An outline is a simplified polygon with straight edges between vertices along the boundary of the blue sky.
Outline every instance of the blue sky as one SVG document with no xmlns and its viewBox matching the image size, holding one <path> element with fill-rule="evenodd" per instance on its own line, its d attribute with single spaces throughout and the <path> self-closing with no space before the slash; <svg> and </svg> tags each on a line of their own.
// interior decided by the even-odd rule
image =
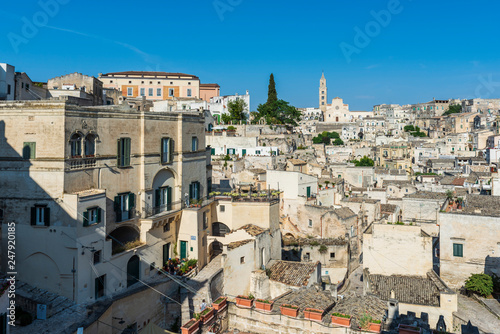
<svg viewBox="0 0 500 334">
<path fill-rule="evenodd" d="M 154 70 L 195 74 L 205 83 L 219 83 L 223 94 L 243 93 L 248 89 L 252 97 L 252 110 L 266 100 L 269 74 L 274 72 L 279 97 L 298 107 L 317 107 L 319 78 L 323 69 L 328 81 L 328 100 L 340 96 L 354 110 L 371 110 L 373 105 L 381 103 L 413 103 L 446 98 L 500 97 L 500 50 L 498 20 L 499 2 L 488 1 L 370 0 L 263 1 L 259 0 L 139 1 L 98 1 L 53 0 L 29 1 L 4 3 L 0 12 L 0 61 L 16 65 L 16 70 L 26 72 L 34 81 L 44 81 L 55 76 L 76 72 L 96 76 L 100 73 L 128 70 Z M 54 4 L 59 5 L 44 7 L 40 3 Z M 345 49 L 351 51 L 347 58 Z"/>
</svg>

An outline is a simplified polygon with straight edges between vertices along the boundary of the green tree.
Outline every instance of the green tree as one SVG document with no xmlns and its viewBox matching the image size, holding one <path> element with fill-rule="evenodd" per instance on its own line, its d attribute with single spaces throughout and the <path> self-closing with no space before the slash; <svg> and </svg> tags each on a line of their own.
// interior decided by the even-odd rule
<svg viewBox="0 0 500 334">
<path fill-rule="evenodd" d="M 267 104 L 271 104 L 276 102 L 278 101 L 276 88 L 275 85 L 274 77 L 273 73 L 271 73 L 269 81 L 268 92 L 268 97 Z"/>
<path fill-rule="evenodd" d="M 407 125 L 404 127 L 404 131 L 406 132 L 415 131 L 415 129 L 413 125 Z"/>
<path fill-rule="evenodd" d="M 448 109 L 443 115 L 448 115 L 456 113 L 461 113 L 462 111 L 462 105 L 460 104 L 453 104 L 455 105 L 450 105 Z"/>
<path fill-rule="evenodd" d="M 366 166 L 371 167 L 369 166 L 374 166 L 374 161 L 368 157 L 367 156 L 363 156 L 360 160 L 355 160 L 351 161 L 356 165 L 354 166 Z"/>
<path fill-rule="evenodd" d="M 245 110 L 247 106 L 246 102 L 242 99 L 238 98 L 238 99 L 229 102 L 228 105 L 228 109 L 229 113 L 227 114 L 222 114 L 221 118 L 224 123 L 228 124 L 232 122 L 237 122 L 246 120 L 246 117 Z"/>
<path fill-rule="evenodd" d="M 324 131 L 313 138 L 313 143 L 315 144 L 319 144 L 323 143 L 326 145 L 330 145 L 332 139 L 334 139 L 333 144 L 334 145 L 343 145 L 344 143 L 340 138 L 339 134 L 336 132 L 330 132 Z"/>
<path fill-rule="evenodd" d="M 493 291 L 493 282 L 492 277 L 486 274 L 472 274 L 465 282 L 465 287 L 467 290 L 475 292 L 485 297 L 490 296 Z"/>
</svg>

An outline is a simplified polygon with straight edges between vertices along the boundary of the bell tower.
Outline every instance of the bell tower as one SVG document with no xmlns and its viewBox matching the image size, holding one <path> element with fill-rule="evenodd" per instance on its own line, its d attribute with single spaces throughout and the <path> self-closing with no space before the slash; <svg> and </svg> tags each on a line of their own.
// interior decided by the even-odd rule
<svg viewBox="0 0 500 334">
<path fill-rule="evenodd" d="M 326 112 L 327 104 L 327 89 L 326 80 L 323 72 L 320 80 L 319 95 L 319 106 L 320 110 L 324 113 Z"/>
</svg>

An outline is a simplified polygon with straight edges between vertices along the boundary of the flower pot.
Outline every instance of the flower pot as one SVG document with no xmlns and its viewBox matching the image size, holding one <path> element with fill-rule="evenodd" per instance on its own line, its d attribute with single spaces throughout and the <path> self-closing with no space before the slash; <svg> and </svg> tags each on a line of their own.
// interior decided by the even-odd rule
<svg viewBox="0 0 500 334">
<path fill-rule="evenodd" d="M 378 333 L 382 332 L 381 331 L 381 326 L 383 326 L 379 323 L 380 324 L 373 323 L 369 322 L 371 323 L 368 323 L 368 327 L 367 330 L 371 332 Z"/>
<path fill-rule="evenodd" d="M 253 303 L 253 299 L 250 299 L 244 296 L 238 296 L 236 299 L 236 305 L 240 307 L 247 308 L 251 308 Z"/>
<path fill-rule="evenodd" d="M 212 304 L 213 308 L 218 311 L 222 309 L 226 306 L 227 302 L 227 297 L 220 297 L 214 302 Z M 217 305 L 215 302 L 218 302 Z"/>
<path fill-rule="evenodd" d="M 304 315 L 305 319 L 307 319 L 317 321 L 322 321 L 322 319 L 324 311 L 322 310 L 310 308 L 306 308 L 304 311 Z"/>
<path fill-rule="evenodd" d="M 274 302 L 267 303 L 257 300 L 255 302 L 255 308 L 260 310 L 268 312 L 272 311 L 273 303 Z"/>
<path fill-rule="evenodd" d="M 298 306 L 294 305 L 291 305 L 297 308 L 293 308 L 281 305 L 280 308 L 281 314 L 284 315 L 292 317 L 297 317 L 299 309 Z"/>
<path fill-rule="evenodd" d="M 211 320 L 213 317 L 215 312 L 214 308 L 210 307 L 208 307 L 203 311 L 202 311 L 200 315 L 203 323 L 204 324 Z"/>
<path fill-rule="evenodd" d="M 193 318 L 189 322 L 185 324 L 181 327 L 182 333 L 183 334 L 190 334 L 195 333 L 197 332 L 199 328 L 200 322 Z"/>
<path fill-rule="evenodd" d="M 350 327 L 351 323 L 351 317 L 347 318 L 342 317 L 333 315 L 331 316 L 332 324 L 334 324 L 345 327 Z"/>
<path fill-rule="evenodd" d="M 417 327 L 408 325 L 400 324 L 399 323 L 398 329 L 400 334 L 419 334 L 421 333 L 421 329 Z"/>
</svg>

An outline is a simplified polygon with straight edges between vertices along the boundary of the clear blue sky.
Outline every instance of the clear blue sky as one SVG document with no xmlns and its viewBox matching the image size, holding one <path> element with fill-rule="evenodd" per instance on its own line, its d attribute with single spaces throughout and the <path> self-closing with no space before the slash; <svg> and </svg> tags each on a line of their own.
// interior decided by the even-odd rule
<svg viewBox="0 0 500 334">
<path fill-rule="evenodd" d="M 319 78 L 323 69 L 328 80 L 329 100 L 338 95 L 355 110 L 370 110 L 374 104 L 424 102 L 433 99 L 488 97 L 500 97 L 500 52 L 498 16 L 500 3 L 495 1 L 455 1 L 405 0 L 395 1 L 355 0 L 271 1 L 249 0 L 151 1 L 90 1 L 60 0 L 59 8 L 42 9 L 38 1 L 5 2 L 0 10 L 0 61 L 16 65 L 16 70 L 26 72 L 34 81 L 45 81 L 49 78 L 73 72 L 96 76 L 100 73 L 128 70 L 154 70 L 195 74 L 205 83 L 219 83 L 223 94 L 244 93 L 247 88 L 252 96 L 252 110 L 266 100 L 269 74 L 274 72 L 279 97 L 298 107 L 317 107 Z M 365 34 L 368 27 L 369 41 L 356 40 L 356 26 Z M 356 48 L 348 62 L 340 46 Z M 391 16 L 383 16 L 378 24 L 371 11 L 378 13 L 383 10 Z M 25 28 L 34 22 L 37 32 L 30 31 Z"/>
</svg>

